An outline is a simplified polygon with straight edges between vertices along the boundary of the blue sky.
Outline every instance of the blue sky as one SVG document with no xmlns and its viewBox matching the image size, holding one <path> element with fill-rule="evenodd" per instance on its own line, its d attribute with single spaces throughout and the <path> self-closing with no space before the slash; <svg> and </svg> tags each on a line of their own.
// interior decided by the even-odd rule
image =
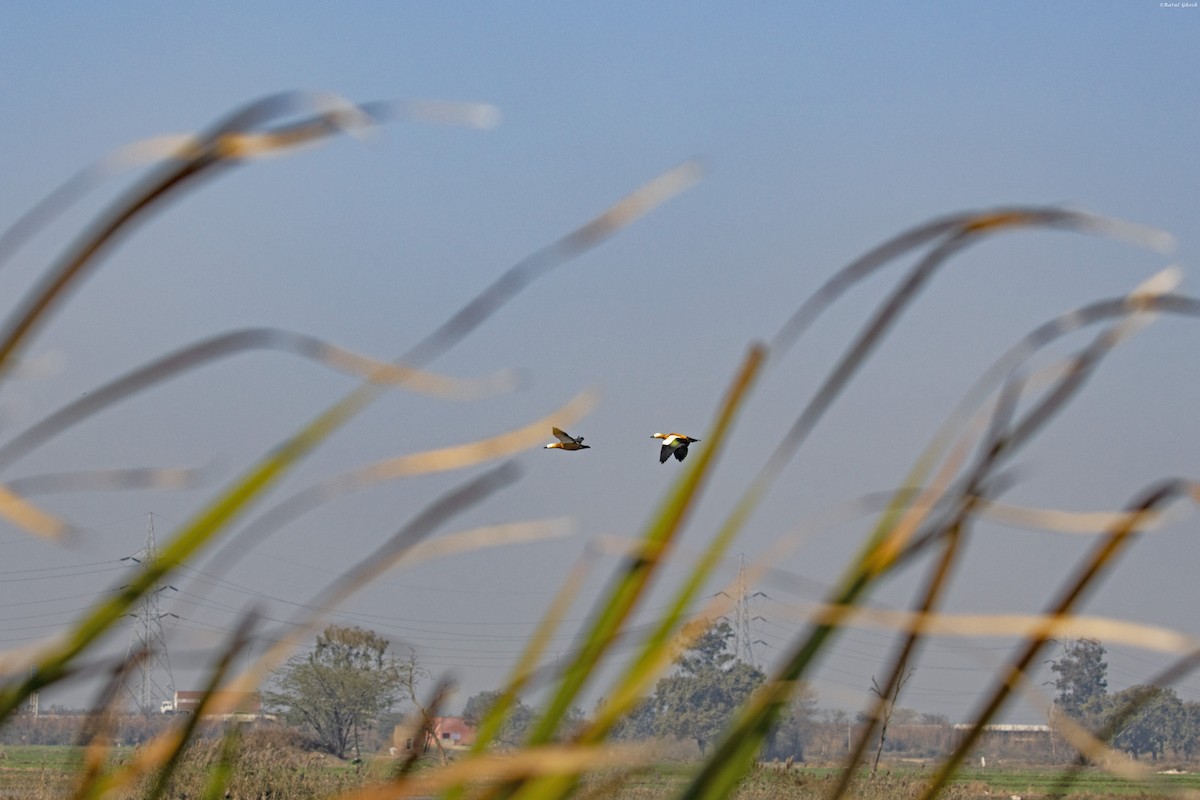
<svg viewBox="0 0 1200 800">
<path fill-rule="evenodd" d="M 384 579 L 339 617 L 412 644 L 431 670 L 458 675 L 465 696 L 494 686 L 585 543 L 602 534 L 636 534 L 681 464 L 658 465 L 652 431 L 678 429 L 703 438 L 720 397 L 748 343 L 766 338 L 836 268 L 898 231 L 951 211 L 1015 204 L 1062 204 L 1162 228 L 1178 240 L 1171 255 L 1065 233 L 1023 233 L 993 240 L 959 257 L 929 289 L 784 474 L 735 549 L 752 563 L 800 521 L 864 493 L 891 488 L 977 375 L 1012 342 L 1045 319 L 1091 300 L 1123 293 L 1172 262 L 1184 267 L 1186 292 L 1197 260 L 1200 108 L 1192 69 L 1200 11 L 1145 2 L 1093 3 L 756 4 L 617 4 L 217 3 L 24 4 L 7 9 L 0 40 L 1 221 L 9 222 L 77 170 L 128 141 L 200 128 L 239 104 L 286 89 L 329 90 L 356 101 L 414 98 L 494 103 L 504 122 L 489 132 L 395 122 L 364 143 L 350 139 L 239 169 L 181 199 L 119 247 L 37 336 L 25 355 L 48 368 L 0 393 L 5 437 L 111 376 L 200 337 L 247 325 L 293 329 L 384 358 L 402 352 L 516 260 L 573 229 L 655 174 L 696 155 L 706 160 L 705 181 L 615 238 L 538 282 L 435 367 L 464 377 L 512 366 L 528 378 L 520 392 L 464 405 L 389 394 L 300 469 L 285 491 L 355 464 L 507 430 L 545 414 L 588 385 L 600 391 L 599 407 L 572 432 L 587 436 L 592 451 L 523 453 L 521 482 L 458 521 L 463 526 L 567 515 L 578 519 L 575 537 L 425 565 Z M 149 512 L 162 539 L 222 483 L 354 384 L 285 356 L 252 354 L 219 364 L 147 393 L 59 438 L 6 475 L 139 465 L 212 465 L 214 481 L 196 492 L 53 495 L 45 503 L 88 531 L 80 547 L 63 551 L 0 528 L 0 647 L 19 646 L 72 620 L 94 592 L 120 581 L 117 559 L 142 547 Z M 1194 323 L 1167 319 L 1115 354 L 1079 401 L 1022 458 L 1012 501 L 1082 510 L 1113 509 L 1157 477 L 1196 474 Z M 199 675 L 194 657 L 234 627 L 236 612 L 258 602 L 281 619 L 463 476 L 441 476 L 380 488 L 313 512 L 248 553 L 228 572 L 180 587 L 217 584 L 171 633 L 179 689 Z M 707 540 L 771 445 L 899 272 L 894 270 L 849 293 L 765 378 L 683 541 L 691 549 Z M 950 601 L 961 612 L 1035 611 L 1088 544 L 1083 538 L 981 527 Z M 1088 610 L 1195 633 L 1197 542 L 1186 522 L 1140 542 Z M 799 578 L 762 587 L 759 658 L 769 661 L 797 629 L 793 608 L 818 599 L 867 530 L 865 522 L 822 532 L 779 568 Z M 969 712 L 1006 643 L 944 640 L 931 644 L 902 704 L 960 719 Z M 888 635 L 851 631 L 814 678 L 822 706 L 857 709 L 886 663 Z M 17 298 L 80 225 L 131 178 L 116 177 L 0 270 L 0 296 Z M 1149 678 L 1167 656 L 1114 647 L 1110 679 L 1116 690 Z M 892 608 L 908 603 L 915 573 L 888 582 L 877 601 Z M 1180 685 L 1183 696 L 1200 700 L 1200 680 Z M 1013 718 L 1036 722 L 1032 708 L 1016 707 Z"/>
</svg>

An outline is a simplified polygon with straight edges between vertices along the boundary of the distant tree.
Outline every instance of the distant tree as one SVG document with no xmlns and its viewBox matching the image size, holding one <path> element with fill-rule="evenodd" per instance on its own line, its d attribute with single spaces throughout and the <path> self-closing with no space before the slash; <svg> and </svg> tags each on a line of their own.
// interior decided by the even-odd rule
<svg viewBox="0 0 1200 800">
<path fill-rule="evenodd" d="M 633 708 L 622 717 L 617 720 L 610 732 L 610 738 L 617 740 L 642 740 L 651 738 L 655 735 L 654 704 L 652 698 L 645 698 L 637 703 Z M 603 697 L 597 704 L 597 713 L 603 708 L 605 701 Z"/>
<path fill-rule="evenodd" d="M 898 706 L 893 708 L 890 720 L 893 725 L 910 725 L 921 724 L 922 713 L 912 708 Z"/>
<path fill-rule="evenodd" d="M 1095 722 L 1093 715 L 1089 714 L 1089 707 L 1107 694 L 1107 663 L 1104 659 L 1105 648 L 1099 641 L 1092 639 L 1069 640 L 1064 646 L 1062 656 L 1051 664 L 1051 670 L 1056 673 L 1055 687 L 1057 691 L 1056 704 L 1062 711 L 1075 720 L 1086 724 Z"/>
<path fill-rule="evenodd" d="M 1113 727 L 1112 746 L 1124 751 L 1136 759 L 1143 754 L 1148 754 L 1155 761 L 1169 749 L 1182 749 L 1185 743 L 1184 738 L 1185 707 L 1173 689 L 1139 685 L 1118 693 L 1112 696 L 1111 708 L 1116 714 L 1126 709 L 1133 710 L 1123 714 Z"/>
<path fill-rule="evenodd" d="M 658 681 L 653 698 L 653 708 L 656 733 L 694 739 L 703 755 L 709 742 L 719 735 L 734 713 L 764 681 L 765 675 L 754 666 L 738 660 L 728 650 L 728 644 L 734 633 L 729 622 L 723 621 L 708 627 L 695 637 L 691 646 L 676 658 L 677 672 Z"/>
<path fill-rule="evenodd" d="M 1180 752 L 1190 759 L 1195 757 L 1200 751 L 1200 702 L 1191 701 L 1183 703 L 1181 728 L 1177 745 Z"/>
<path fill-rule="evenodd" d="M 821 757 L 831 759 L 848 752 L 850 731 L 850 715 L 842 709 L 820 709 L 810 749 L 816 748 Z"/>
<path fill-rule="evenodd" d="M 491 709 L 503 694 L 499 691 L 482 691 L 469 697 L 464 706 L 462 716 L 464 721 L 471 726 L 478 727 Z"/>
<path fill-rule="evenodd" d="M 525 704 L 518 698 L 510 709 L 507 717 L 496 737 L 498 743 L 511 746 L 519 745 L 533 723 L 536 715 L 533 709 Z M 463 718 L 469 725 L 478 726 L 502 696 L 502 692 L 493 690 L 479 692 L 468 699 L 464 707 Z"/>
<path fill-rule="evenodd" d="M 915 710 L 896 707 L 896 703 L 900 694 L 915 673 L 915 669 L 908 666 L 906 660 L 900 663 L 895 682 L 886 690 L 875 678 L 871 679 L 871 692 L 877 699 L 872 705 L 872 711 L 868 713 L 860 713 L 858 717 L 860 723 L 866 726 L 865 731 L 874 730 L 877 742 L 870 775 L 873 779 L 876 774 L 887 739 L 889 726 L 893 721 L 898 724 L 910 724 L 920 715 Z M 865 748 L 867 743 L 863 740 L 858 747 Z"/>
<path fill-rule="evenodd" d="M 330 625 L 318 636 L 314 650 L 308 654 L 297 655 L 285 663 L 272 677 L 273 690 L 264 695 L 268 706 L 282 711 L 289 723 L 308 728 L 326 750 L 339 757 L 344 757 L 351 748 L 358 754 L 361 735 L 395 704 L 412 677 L 416 661 L 402 662 L 387 653 L 389 642 L 375 633 L 361 628 Z"/>
<path fill-rule="evenodd" d="M 801 682 L 794 691 L 791 701 L 768 736 L 764 754 L 769 758 L 791 759 L 803 762 L 808 744 L 813 738 L 817 724 L 817 694 L 806 682 Z"/>
</svg>

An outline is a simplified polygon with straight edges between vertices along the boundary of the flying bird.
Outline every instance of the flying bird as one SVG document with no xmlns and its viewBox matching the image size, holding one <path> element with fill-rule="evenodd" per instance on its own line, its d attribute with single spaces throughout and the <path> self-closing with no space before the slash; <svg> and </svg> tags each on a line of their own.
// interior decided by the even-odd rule
<svg viewBox="0 0 1200 800">
<path fill-rule="evenodd" d="M 543 449 L 561 449 L 571 451 L 585 449 L 590 449 L 590 446 L 582 444 L 585 437 L 573 437 L 557 427 L 552 427 L 552 433 L 559 441 L 545 445 Z"/>
<path fill-rule="evenodd" d="M 654 433 L 651 438 L 662 439 L 663 443 L 660 452 L 660 464 L 666 462 L 673 454 L 680 463 L 686 458 L 689 445 L 701 440 L 678 433 Z"/>
</svg>

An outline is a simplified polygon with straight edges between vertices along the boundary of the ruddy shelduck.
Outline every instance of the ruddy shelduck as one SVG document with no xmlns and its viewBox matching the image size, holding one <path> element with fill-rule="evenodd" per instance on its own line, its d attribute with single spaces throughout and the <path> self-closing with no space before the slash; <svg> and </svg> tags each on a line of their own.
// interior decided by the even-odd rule
<svg viewBox="0 0 1200 800">
<path fill-rule="evenodd" d="M 663 443 L 660 452 L 660 464 L 665 462 L 673 455 L 681 462 L 686 458 L 689 445 L 701 440 L 678 433 L 654 433 L 651 438 L 662 439 Z"/>
<path fill-rule="evenodd" d="M 552 427 L 552 433 L 559 441 L 544 445 L 544 449 L 561 449 L 571 451 L 585 449 L 590 449 L 590 446 L 582 444 L 585 437 L 573 437 L 557 427 Z"/>
</svg>

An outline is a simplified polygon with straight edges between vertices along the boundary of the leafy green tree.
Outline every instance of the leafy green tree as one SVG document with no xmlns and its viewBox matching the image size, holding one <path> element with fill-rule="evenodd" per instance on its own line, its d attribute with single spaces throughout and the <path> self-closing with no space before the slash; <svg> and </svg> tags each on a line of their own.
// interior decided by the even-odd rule
<svg viewBox="0 0 1200 800">
<path fill-rule="evenodd" d="M 1094 714 L 1089 713 L 1089 707 L 1107 695 L 1107 663 L 1104 659 L 1105 649 L 1099 641 L 1091 639 L 1079 639 L 1070 641 L 1063 645 L 1063 655 L 1051 664 L 1051 670 L 1057 674 L 1055 685 L 1057 692 L 1056 703 L 1061 710 L 1075 720 L 1087 724 L 1095 722 Z"/>
<path fill-rule="evenodd" d="M 464 722 L 471 726 L 478 727 L 501 696 L 502 692 L 494 691 L 483 691 L 471 696 L 465 703 L 462 715 Z"/>
<path fill-rule="evenodd" d="M 283 712 L 288 722 L 311 730 L 323 747 L 338 757 L 344 757 L 351 748 L 358 754 L 361 735 L 376 723 L 379 717 L 393 707 L 414 675 L 415 661 L 402 662 L 387 653 L 389 642 L 375 633 L 361 628 L 330 625 L 318 636 L 312 652 L 291 657 L 272 677 L 273 690 L 264 694 L 267 705 Z"/>
<path fill-rule="evenodd" d="M 513 746 L 519 745 L 536 718 L 534 710 L 517 698 L 510 710 L 506 720 L 496 738 L 497 742 L 504 745 Z M 477 727 L 503 694 L 496 690 L 480 691 L 469 698 L 464 706 L 463 717 L 466 723 Z"/>
<path fill-rule="evenodd" d="M 694 739 L 703 755 L 709 742 L 718 736 L 735 712 L 764 681 L 765 675 L 754 666 L 737 660 L 728 651 L 728 644 L 734 633 L 728 622 L 721 621 L 697 636 L 689 649 L 676 658 L 677 672 L 658 681 L 652 701 L 656 733 Z"/>
<path fill-rule="evenodd" d="M 1173 689 L 1139 685 L 1116 694 L 1112 698 L 1112 709 L 1116 710 L 1132 706 L 1134 710 L 1121 718 L 1116 726 L 1111 744 L 1136 758 L 1143 754 L 1149 754 L 1154 761 L 1164 755 L 1167 749 L 1183 749 L 1185 713 L 1184 705 Z"/>
</svg>

